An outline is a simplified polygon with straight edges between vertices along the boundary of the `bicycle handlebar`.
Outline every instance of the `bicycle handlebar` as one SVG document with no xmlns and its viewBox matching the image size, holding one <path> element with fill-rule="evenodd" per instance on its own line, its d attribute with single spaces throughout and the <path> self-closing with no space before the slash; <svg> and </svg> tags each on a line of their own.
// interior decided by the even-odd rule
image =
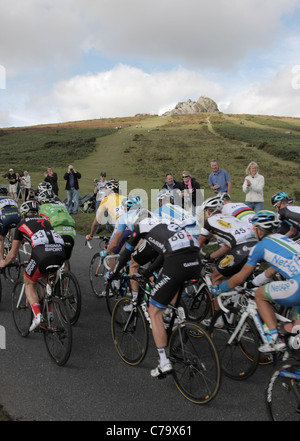
<svg viewBox="0 0 300 441">
<path fill-rule="evenodd" d="M 98 235 L 100 236 L 93 236 L 91 240 L 94 239 L 104 240 L 107 244 L 108 243 L 110 239 L 108 236 L 104 236 Z M 86 245 L 91 249 L 93 248 L 91 244 L 90 245 L 90 241 L 86 240 L 85 245 Z"/>
</svg>

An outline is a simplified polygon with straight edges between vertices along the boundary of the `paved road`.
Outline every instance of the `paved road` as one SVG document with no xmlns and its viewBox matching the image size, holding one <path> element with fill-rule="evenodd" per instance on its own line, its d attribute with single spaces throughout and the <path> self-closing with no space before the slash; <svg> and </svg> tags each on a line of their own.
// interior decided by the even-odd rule
<svg viewBox="0 0 300 441">
<path fill-rule="evenodd" d="M 106 309 L 105 300 L 96 298 L 92 293 L 88 279 L 88 263 L 98 247 L 91 250 L 84 246 L 84 239 L 80 236 L 77 241 L 72 260 L 72 269 L 76 272 L 82 289 L 83 303 L 81 319 L 73 329 L 73 350 L 68 364 L 64 367 L 57 367 L 49 358 L 41 335 L 34 334 L 25 339 L 21 338 L 15 330 L 10 311 L 10 296 L 12 285 L 5 280 L 3 298 L 0 307 L 0 324 L 6 328 L 6 350 L 0 350 L 0 402 L 14 419 L 29 421 L 101 421 L 122 422 L 129 421 L 166 422 L 221 421 L 260 421 L 267 420 L 264 401 L 264 388 L 270 367 L 260 367 L 254 376 L 244 382 L 235 382 L 223 377 L 221 388 L 215 399 L 207 405 L 198 406 L 186 401 L 177 390 L 171 377 L 161 381 L 150 379 L 150 369 L 156 365 L 154 345 L 152 345 L 143 363 L 138 367 L 127 366 L 119 359 L 112 343 L 110 328 L 110 318 Z"/>
</svg>

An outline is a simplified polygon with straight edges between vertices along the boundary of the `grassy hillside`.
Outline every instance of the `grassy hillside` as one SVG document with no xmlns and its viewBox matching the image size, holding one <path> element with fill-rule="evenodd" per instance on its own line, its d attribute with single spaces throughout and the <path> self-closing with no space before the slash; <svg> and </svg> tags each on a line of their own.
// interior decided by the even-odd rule
<svg viewBox="0 0 300 441">
<path fill-rule="evenodd" d="M 128 182 L 128 191 L 138 188 L 144 190 L 149 198 L 163 185 L 165 173 L 172 172 L 176 179 L 181 180 L 182 170 L 189 170 L 205 190 L 205 197 L 211 196 L 211 192 L 208 186 L 208 176 L 211 171 L 210 162 L 211 158 L 218 158 L 221 168 L 225 168 L 232 177 L 232 199 L 236 201 L 245 201 L 245 196 L 242 189 L 246 166 L 253 160 L 259 163 L 261 173 L 266 178 L 265 197 L 265 208 L 271 208 L 270 199 L 273 192 L 284 189 L 300 203 L 299 173 L 300 155 L 300 119 L 242 115 L 207 114 L 166 117 L 145 116 L 87 121 L 57 125 L 31 127 L 19 129 L 5 129 L 0 131 L 0 169 L 1 183 L 6 182 L 3 178 L 11 166 L 20 173 L 26 169 L 30 172 L 34 187 L 43 179 L 43 171 L 49 164 L 59 175 L 60 198 L 64 199 L 66 195 L 63 177 L 68 165 L 72 163 L 82 174 L 80 185 L 80 194 L 92 193 L 93 187 L 93 179 L 99 177 L 100 171 L 105 170 L 109 176 Z M 80 230 L 88 231 L 93 215 L 82 214 L 76 218 Z"/>
</svg>

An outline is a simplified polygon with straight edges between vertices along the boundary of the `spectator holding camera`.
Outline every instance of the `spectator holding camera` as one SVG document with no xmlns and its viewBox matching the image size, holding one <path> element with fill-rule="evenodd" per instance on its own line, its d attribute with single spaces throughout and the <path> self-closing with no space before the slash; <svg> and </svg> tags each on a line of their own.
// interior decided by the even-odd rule
<svg viewBox="0 0 300 441">
<path fill-rule="evenodd" d="M 76 214 L 78 213 L 79 191 L 78 193 L 79 188 L 79 184 L 78 181 L 81 177 L 81 175 L 78 171 L 77 172 L 73 166 L 74 165 L 69 165 L 67 171 L 64 176 L 64 180 L 66 180 L 67 199 L 67 207 L 70 214 Z M 74 208 L 73 205 L 73 201 L 74 203 Z"/>
</svg>

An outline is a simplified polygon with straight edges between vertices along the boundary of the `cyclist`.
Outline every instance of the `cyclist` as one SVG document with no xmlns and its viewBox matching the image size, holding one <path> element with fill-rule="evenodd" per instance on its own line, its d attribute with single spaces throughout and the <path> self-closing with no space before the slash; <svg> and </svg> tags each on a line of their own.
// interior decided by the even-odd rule
<svg viewBox="0 0 300 441">
<path fill-rule="evenodd" d="M 298 206 L 291 205 L 291 199 L 287 193 L 283 191 L 275 193 L 272 197 L 271 201 L 273 206 L 274 206 L 278 213 L 282 222 L 282 227 L 285 228 L 285 234 L 289 237 L 295 238 L 299 235 L 300 231 L 300 207 Z"/>
<path fill-rule="evenodd" d="M 114 223 L 125 211 L 122 205 L 123 196 L 119 194 L 120 188 L 119 182 L 113 179 L 107 183 L 106 188 L 108 195 L 104 198 L 102 200 L 98 209 L 94 220 L 91 227 L 90 234 L 86 235 L 86 241 L 90 241 L 97 230 L 99 224 L 103 223 L 103 219 L 107 211 Z"/>
<path fill-rule="evenodd" d="M 214 236 L 223 244 L 218 250 L 211 253 L 209 257 L 212 259 L 220 259 L 212 274 L 212 285 L 217 284 L 226 277 L 230 277 L 241 269 L 246 261 L 251 248 L 255 245 L 256 239 L 252 227 L 248 226 L 246 223 L 231 215 L 222 215 L 223 202 L 219 195 L 207 199 L 203 202 L 202 207 L 204 211 L 205 221 L 198 240 L 201 248 L 209 240 Z"/>
<path fill-rule="evenodd" d="M 13 261 L 17 255 L 21 244 L 23 240 L 27 241 L 31 244 L 32 250 L 28 264 L 24 272 L 25 293 L 34 314 L 34 318 L 29 331 L 33 330 L 43 322 L 43 318 L 40 309 L 39 299 L 36 288 L 36 284 L 39 279 L 43 279 L 46 273 L 46 268 L 51 265 L 62 265 L 65 258 L 63 238 L 55 231 L 49 221 L 39 216 L 39 203 L 34 200 L 23 203 L 20 208 L 22 218 L 16 228 L 11 249 L 4 260 L 0 260 L 0 267 L 2 268 Z"/>
<path fill-rule="evenodd" d="M 0 187 L 0 259 L 3 259 L 4 255 L 4 240 L 9 230 L 14 227 L 18 224 L 21 218 L 17 203 L 13 198 L 7 196 L 8 192 L 7 188 L 3 186 L 4 187 Z"/>
<path fill-rule="evenodd" d="M 255 293 L 255 299 L 259 313 L 262 319 L 269 328 L 269 332 L 272 337 L 268 344 L 260 347 L 260 352 L 270 352 L 285 349 L 285 343 L 281 341 L 279 336 L 291 332 L 293 325 L 289 324 L 278 327 L 275 313 L 270 303 L 275 302 L 281 305 L 288 306 L 296 306 L 298 314 L 300 311 L 300 245 L 296 243 L 291 239 L 284 235 L 275 232 L 280 224 L 278 215 L 271 211 L 263 210 L 255 214 L 252 220 L 253 226 L 258 242 L 252 249 L 249 255 L 247 262 L 239 273 L 217 286 L 212 287 L 213 294 L 217 295 L 222 292 L 227 292 L 246 281 L 253 272 L 258 262 L 264 261 L 270 266 L 262 273 L 255 277 L 252 282 L 255 286 L 259 286 Z M 285 280 L 279 280 L 273 281 L 272 279 L 276 272 L 282 275 Z M 300 320 L 296 320 L 295 324 L 300 324 Z"/>
<path fill-rule="evenodd" d="M 155 260 L 148 269 L 145 275 L 150 276 L 153 270 L 160 268 L 162 269 L 152 289 L 149 307 L 149 313 L 151 320 L 152 332 L 159 356 L 159 363 L 156 369 L 151 370 L 151 376 L 155 378 L 172 371 L 172 366 L 169 359 L 167 351 L 167 336 L 163 321 L 163 314 L 168 305 L 178 293 L 180 287 L 184 281 L 200 277 L 199 245 L 197 241 L 186 231 L 184 227 L 166 220 L 151 218 L 151 213 L 146 210 L 141 210 L 136 217 L 134 231 L 126 244 L 115 270 L 109 277 L 114 279 L 120 270 L 126 263 L 131 254 L 136 262 L 142 265 L 150 261 L 152 256 L 157 256 Z M 148 246 L 142 244 L 138 249 L 134 249 L 141 239 L 144 239 Z M 150 246 L 153 252 L 149 254 L 149 246 Z"/>
<path fill-rule="evenodd" d="M 63 203 L 55 201 L 55 193 L 51 190 L 44 190 L 39 192 L 38 197 L 38 201 L 40 204 L 39 212 L 41 217 L 49 220 L 55 231 L 60 234 L 64 241 L 65 245 L 65 263 L 64 267 L 66 271 L 68 268 L 69 261 L 71 257 L 75 242 L 76 234 L 75 225 L 75 221 L 69 213 L 67 207 Z"/>
<path fill-rule="evenodd" d="M 252 209 L 245 204 L 243 203 L 235 202 L 237 203 L 231 202 L 231 198 L 229 194 L 227 193 L 220 193 L 220 197 L 223 202 L 222 214 L 225 215 L 231 215 L 247 223 L 252 227 L 252 225 L 251 220 L 255 213 Z"/>
<path fill-rule="evenodd" d="M 129 236 L 132 233 L 134 226 L 133 222 L 136 217 L 137 213 L 141 210 L 142 202 L 140 197 L 132 194 L 122 200 L 122 206 L 125 212 L 116 222 L 116 226 L 109 243 L 107 249 L 100 252 L 100 256 L 104 257 L 108 254 L 119 254 Z M 130 259 L 129 274 L 134 274 L 138 271 L 139 265 L 137 265 L 133 259 Z M 132 279 L 131 284 L 133 299 L 137 298 L 138 292 L 138 283 Z M 115 264 L 115 259 L 110 259 L 110 267 L 112 271 Z M 103 295 L 107 294 L 104 290 Z M 117 285 L 118 281 L 115 282 Z"/>
<path fill-rule="evenodd" d="M 154 214 L 163 219 L 168 219 L 175 222 L 181 222 L 186 219 L 188 219 L 192 222 L 189 223 L 188 230 L 191 235 L 197 239 L 199 238 L 200 232 L 196 218 L 187 211 L 178 205 L 174 204 L 174 198 L 173 193 L 166 189 L 163 189 L 158 193 L 156 198 L 159 204 L 158 209 L 154 211 Z"/>
</svg>

